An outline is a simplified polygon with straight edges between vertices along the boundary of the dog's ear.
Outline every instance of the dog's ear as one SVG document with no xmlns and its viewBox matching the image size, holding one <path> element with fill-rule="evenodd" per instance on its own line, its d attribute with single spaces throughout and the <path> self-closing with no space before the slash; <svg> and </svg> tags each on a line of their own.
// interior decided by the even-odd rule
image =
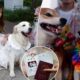
<svg viewBox="0 0 80 80">
<path fill-rule="evenodd" d="M 17 26 L 16 24 L 13 28 L 13 33 L 17 33 Z"/>
</svg>

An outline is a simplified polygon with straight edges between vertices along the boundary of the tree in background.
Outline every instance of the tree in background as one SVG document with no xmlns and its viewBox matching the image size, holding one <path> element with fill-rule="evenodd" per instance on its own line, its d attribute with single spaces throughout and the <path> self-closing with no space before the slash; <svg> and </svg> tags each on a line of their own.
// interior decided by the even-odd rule
<svg viewBox="0 0 80 80">
<path fill-rule="evenodd" d="M 4 0 L 0 0 L 0 6 L 4 6 Z"/>
</svg>

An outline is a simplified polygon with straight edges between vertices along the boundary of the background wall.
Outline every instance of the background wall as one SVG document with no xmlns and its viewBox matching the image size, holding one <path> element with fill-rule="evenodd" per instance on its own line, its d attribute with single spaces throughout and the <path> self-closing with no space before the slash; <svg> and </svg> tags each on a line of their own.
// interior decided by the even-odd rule
<svg viewBox="0 0 80 80">
<path fill-rule="evenodd" d="M 23 8 L 23 0 L 4 0 L 4 9 L 8 9 L 13 10 L 16 8 L 16 9 L 19 8 Z"/>
</svg>

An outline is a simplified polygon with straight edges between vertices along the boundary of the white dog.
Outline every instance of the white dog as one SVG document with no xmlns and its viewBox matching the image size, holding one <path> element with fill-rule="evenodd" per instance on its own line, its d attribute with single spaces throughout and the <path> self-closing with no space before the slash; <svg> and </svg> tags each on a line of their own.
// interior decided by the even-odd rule
<svg viewBox="0 0 80 80">
<path fill-rule="evenodd" d="M 10 76 L 13 77 L 15 76 L 14 69 L 14 64 L 17 60 L 18 62 L 21 56 L 22 56 L 26 49 L 27 50 L 30 48 L 31 44 L 29 40 L 29 37 L 28 37 L 30 34 L 32 30 L 32 29 L 29 23 L 25 21 L 24 21 L 15 26 L 12 34 L 9 34 L 8 39 L 5 45 L 1 48 L 0 53 L 0 65 L 6 68 L 7 68 L 8 64 L 9 66 L 10 72 Z"/>
</svg>

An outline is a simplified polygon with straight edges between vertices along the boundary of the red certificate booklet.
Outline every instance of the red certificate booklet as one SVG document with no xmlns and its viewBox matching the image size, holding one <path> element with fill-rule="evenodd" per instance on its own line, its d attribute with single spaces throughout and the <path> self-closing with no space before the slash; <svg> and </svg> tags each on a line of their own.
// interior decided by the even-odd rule
<svg viewBox="0 0 80 80">
<path fill-rule="evenodd" d="M 51 72 L 47 71 L 44 71 L 44 69 L 49 69 L 53 67 L 53 64 L 48 63 L 43 61 L 40 61 L 38 67 L 35 77 L 36 80 L 48 80 L 49 78 L 49 76 Z"/>
</svg>

